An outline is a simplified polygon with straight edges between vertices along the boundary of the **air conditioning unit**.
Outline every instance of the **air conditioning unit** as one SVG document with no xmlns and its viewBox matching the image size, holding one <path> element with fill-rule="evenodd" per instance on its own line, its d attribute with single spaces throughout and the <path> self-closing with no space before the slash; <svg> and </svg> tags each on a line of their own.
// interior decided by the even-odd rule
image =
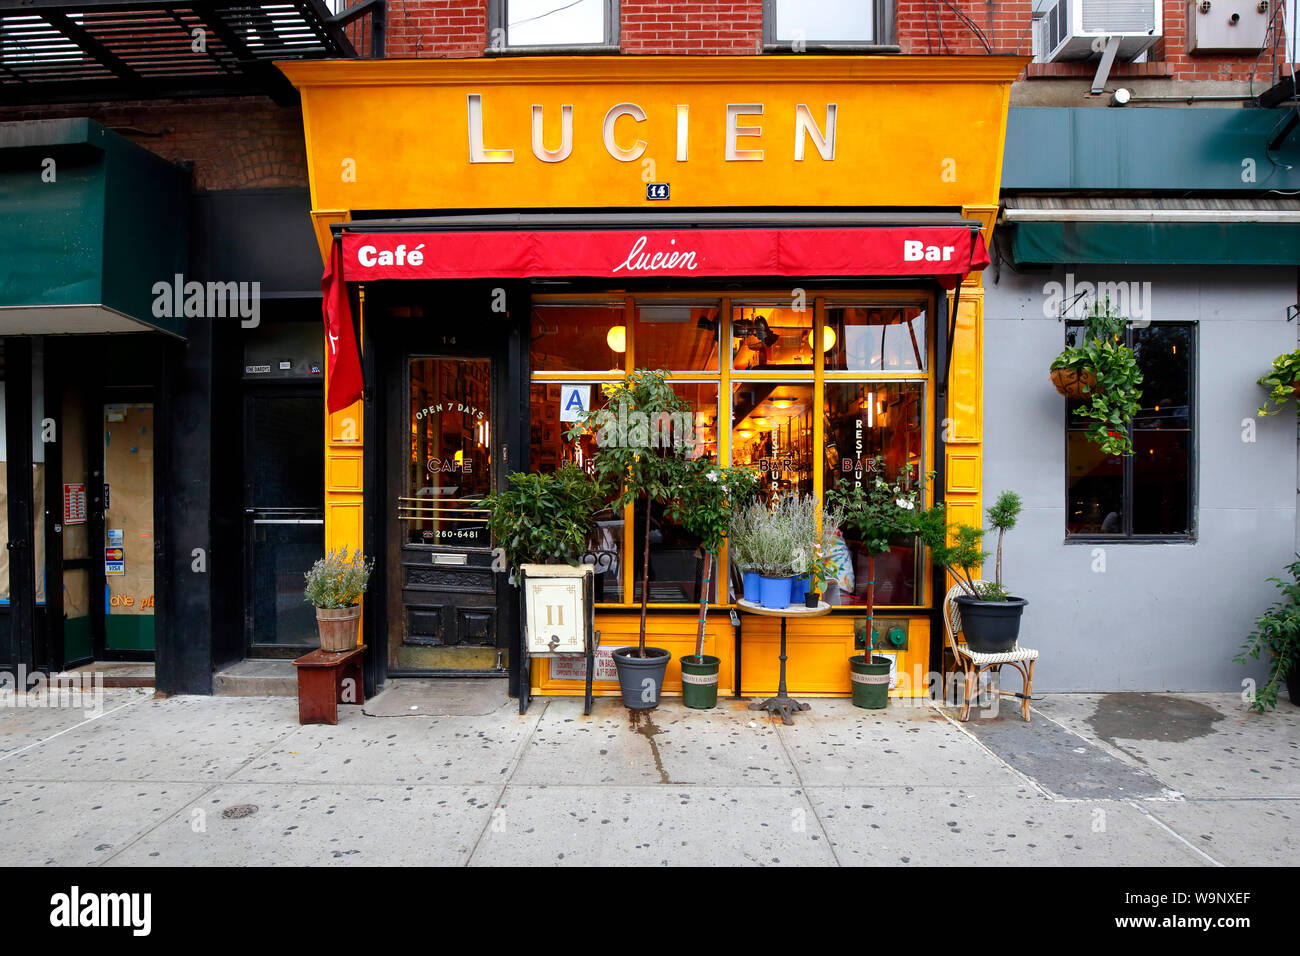
<svg viewBox="0 0 1300 956">
<path fill-rule="evenodd" d="M 1117 38 L 1119 42 L 1117 59 L 1132 60 L 1150 48 L 1162 35 L 1162 0 L 1056 0 L 1036 15 L 1036 52 L 1040 62 L 1095 59 L 1100 57 L 1108 38 Z"/>
</svg>

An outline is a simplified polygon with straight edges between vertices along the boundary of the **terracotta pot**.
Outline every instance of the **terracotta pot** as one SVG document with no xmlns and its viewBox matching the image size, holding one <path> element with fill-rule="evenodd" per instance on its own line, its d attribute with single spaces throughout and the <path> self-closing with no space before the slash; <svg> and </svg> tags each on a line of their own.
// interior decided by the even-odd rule
<svg viewBox="0 0 1300 956">
<path fill-rule="evenodd" d="M 357 647 L 361 605 L 335 609 L 317 607 L 316 611 L 321 650 L 330 653 L 343 653 Z"/>
<path fill-rule="evenodd" d="M 1069 398 L 1081 398 L 1093 393 L 1084 391 L 1085 385 L 1090 391 L 1095 384 L 1096 376 L 1090 371 L 1083 369 L 1062 368 L 1053 370 L 1050 374 L 1051 380 L 1059 393 Z"/>
</svg>

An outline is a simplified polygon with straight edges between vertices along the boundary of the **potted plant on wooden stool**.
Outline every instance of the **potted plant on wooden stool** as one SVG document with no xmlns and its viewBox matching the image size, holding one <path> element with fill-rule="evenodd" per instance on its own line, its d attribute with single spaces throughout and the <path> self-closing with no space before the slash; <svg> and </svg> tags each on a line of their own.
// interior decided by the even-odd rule
<svg viewBox="0 0 1300 956">
<path fill-rule="evenodd" d="M 920 489 L 908 469 L 900 470 L 892 482 L 884 479 L 885 465 L 883 457 L 877 456 L 870 463 L 861 484 L 852 484 L 844 479 L 827 497 L 829 504 L 842 512 L 842 526 L 857 533 L 860 548 L 867 556 L 866 644 L 863 655 L 850 657 L 853 705 L 868 709 L 884 709 L 888 704 L 890 658 L 874 655 L 874 585 L 876 556 L 888 554 L 896 540 L 920 532 L 927 513 L 918 507 Z"/>
<path fill-rule="evenodd" d="M 689 708 L 708 709 L 716 706 L 720 658 L 704 654 L 704 648 L 709 597 L 710 574 L 718 551 L 727 533 L 732 513 L 753 496 L 758 478 L 751 470 L 741 467 L 721 469 L 707 459 L 695 459 L 686 470 L 679 494 L 670 507 L 670 513 L 688 532 L 701 539 L 699 548 L 702 554 L 698 627 L 695 655 L 680 658 L 683 702 Z"/>
<path fill-rule="evenodd" d="M 330 653 L 343 653 L 357 646 L 361 611 L 360 600 L 366 589 L 375 560 L 365 559 L 360 549 L 349 556 L 347 547 L 337 550 L 331 549 L 306 572 L 305 600 L 315 606 L 321 650 Z"/>
</svg>

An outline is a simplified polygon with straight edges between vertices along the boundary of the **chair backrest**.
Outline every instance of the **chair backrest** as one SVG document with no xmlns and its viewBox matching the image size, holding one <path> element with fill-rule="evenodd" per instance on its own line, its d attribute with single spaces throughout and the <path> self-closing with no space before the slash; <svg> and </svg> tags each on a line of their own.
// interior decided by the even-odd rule
<svg viewBox="0 0 1300 956">
<path fill-rule="evenodd" d="M 942 605 L 945 636 L 950 649 L 955 656 L 957 654 L 958 636 L 961 631 L 960 611 L 955 603 L 955 598 L 966 593 L 966 589 L 961 584 L 954 584 L 946 594 Z M 982 583 L 978 578 L 973 582 L 977 585 Z"/>
</svg>

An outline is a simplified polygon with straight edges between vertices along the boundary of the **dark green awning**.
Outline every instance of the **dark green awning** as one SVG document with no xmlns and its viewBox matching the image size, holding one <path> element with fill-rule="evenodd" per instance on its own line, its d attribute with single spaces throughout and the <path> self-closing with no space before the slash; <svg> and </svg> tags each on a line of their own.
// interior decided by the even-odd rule
<svg viewBox="0 0 1300 956">
<path fill-rule="evenodd" d="M 157 330 L 183 337 L 185 318 L 155 315 L 156 285 L 185 274 L 188 262 L 189 172 L 87 119 L 0 123 L 0 335 Z"/>
<path fill-rule="evenodd" d="M 1300 262 L 1300 223 L 1169 223 L 1103 222 L 1021 222 L 1009 226 L 1014 262 L 1037 264 L 1061 263 L 1072 264 L 1292 265 Z"/>
</svg>

